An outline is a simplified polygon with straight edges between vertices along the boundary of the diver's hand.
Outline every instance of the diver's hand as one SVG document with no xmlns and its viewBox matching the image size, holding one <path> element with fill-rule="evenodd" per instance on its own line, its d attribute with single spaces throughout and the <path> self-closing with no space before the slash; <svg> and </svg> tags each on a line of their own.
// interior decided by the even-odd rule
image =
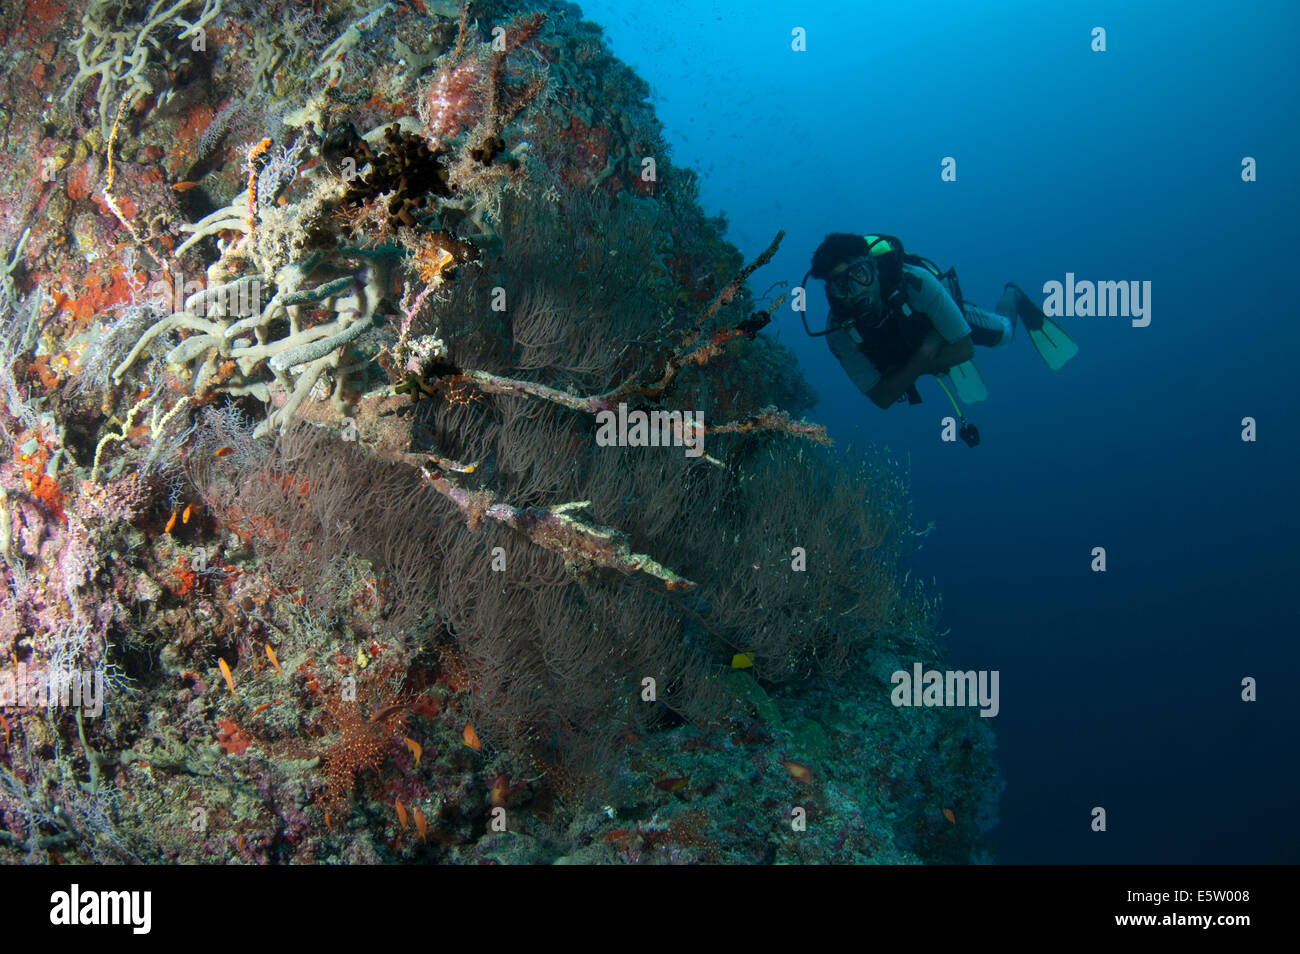
<svg viewBox="0 0 1300 954">
<path fill-rule="evenodd" d="M 891 374 L 884 375 L 866 395 L 879 407 L 887 409 L 912 387 L 918 377 L 924 374 L 936 374 L 945 372 L 953 364 L 966 360 L 970 357 L 962 349 L 969 346 L 969 337 L 956 345 L 948 345 L 939 333 L 932 329 L 926 336 L 903 367 Z"/>
<path fill-rule="evenodd" d="M 945 344 L 944 339 L 937 331 L 932 330 L 926 336 L 919 347 L 916 356 L 922 365 L 931 365 L 943 349 Z"/>
</svg>

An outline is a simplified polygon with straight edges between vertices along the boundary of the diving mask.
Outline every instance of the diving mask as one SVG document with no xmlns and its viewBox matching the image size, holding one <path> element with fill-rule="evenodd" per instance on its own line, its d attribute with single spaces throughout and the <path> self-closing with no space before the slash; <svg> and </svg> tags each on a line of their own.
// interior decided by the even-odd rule
<svg viewBox="0 0 1300 954">
<path fill-rule="evenodd" d="M 874 312 L 880 309 L 880 294 L 878 270 L 873 260 L 869 255 L 849 261 L 842 269 L 837 270 L 826 279 L 827 296 L 838 309 L 862 312 Z"/>
</svg>

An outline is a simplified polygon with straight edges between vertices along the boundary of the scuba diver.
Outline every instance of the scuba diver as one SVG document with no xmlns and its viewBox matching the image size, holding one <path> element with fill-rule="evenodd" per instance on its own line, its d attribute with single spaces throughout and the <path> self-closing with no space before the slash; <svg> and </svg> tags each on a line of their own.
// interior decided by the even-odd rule
<svg viewBox="0 0 1300 954">
<path fill-rule="evenodd" d="M 1023 324 L 1034 348 L 1053 371 L 1061 367 L 1079 351 L 1076 344 L 1017 286 L 1009 283 L 992 313 L 963 300 L 955 269 L 942 272 L 928 259 L 905 253 L 901 241 L 892 236 L 833 233 L 815 250 L 808 276 L 824 281 L 830 310 L 826 330 L 814 333 L 803 320 L 809 336 L 826 336 L 831 349 L 857 387 L 882 410 L 907 397 L 909 404 L 921 403 L 915 382 L 923 374 L 935 375 L 962 422 L 961 437 L 972 447 L 979 442 L 978 430 L 968 422 L 942 377 L 946 376 L 963 402 L 981 401 L 989 395 L 973 359 L 975 346 L 1004 347 L 1014 339 L 1018 323 Z"/>
</svg>

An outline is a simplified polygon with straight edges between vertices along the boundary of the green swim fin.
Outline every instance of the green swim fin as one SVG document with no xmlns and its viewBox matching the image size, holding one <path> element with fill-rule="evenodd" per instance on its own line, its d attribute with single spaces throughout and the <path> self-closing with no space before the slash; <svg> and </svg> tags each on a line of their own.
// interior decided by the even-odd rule
<svg viewBox="0 0 1300 954">
<path fill-rule="evenodd" d="M 1043 327 L 1036 331 L 1029 329 L 1028 333 L 1031 341 L 1041 357 L 1052 371 L 1058 370 L 1069 360 L 1078 353 L 1078 345 L 1056 324 L 1045 317 Z"/>
<path fill-rule="evenodd" d="M 950 368 L 947 374 L 953 383 L 959 399 L 964 403 L 974 403 L 987 399 L 989 393 L 980 372 L 973 361 L 968 361 Z"/>
<path fill-rule="evenodd" d="M 1058 370 L 1079 352 L 1078 346 L 1063 329 L 1044 314 L 1018 286 L 1008 282 L 996 308 L 996 312 L 1009 316 L 1013 314 L 1019 318 L 1037 352 L 1051 370 Z"/>
</svg>

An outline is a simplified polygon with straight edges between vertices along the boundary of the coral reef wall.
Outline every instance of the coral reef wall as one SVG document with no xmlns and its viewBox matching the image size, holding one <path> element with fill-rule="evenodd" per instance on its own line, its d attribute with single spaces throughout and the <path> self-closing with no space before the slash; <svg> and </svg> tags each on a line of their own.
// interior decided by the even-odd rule
<svg viewBox="0 0 1300 954">
<path fill-rule="evenodd" d="M 915 534 L 904 472 L 882 453 L 837 451 L 819 426 L 799 419 L 816 401 L 789 353 L 762 330 L 785 297 L 756 301 L 746 282 L 782 241 L 747 264 L 698 204 L 696 174 L 673 164 L 641 79 L 616 60 L 574 4 L 203 0 L 36 2 L 0 15 L 6 74 L 0 204 L 0 645 L 0 856 L 27 861 L 744 861 L 971 860 L 996 815 L 991 733 L 967 711 L 925 718 L 888 705 L 890 671 L 936 660 L 936 602 L 906 571 Z"/>
</svg>

